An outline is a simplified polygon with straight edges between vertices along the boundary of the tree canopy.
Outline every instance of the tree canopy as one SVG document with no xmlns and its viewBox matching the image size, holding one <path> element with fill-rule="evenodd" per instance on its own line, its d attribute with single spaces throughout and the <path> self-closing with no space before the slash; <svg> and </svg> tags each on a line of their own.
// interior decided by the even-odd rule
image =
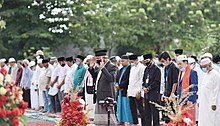
<svg viewBox="0 0 220 126">
<path fill-rule="evenodd" d="M 8 0 L 4 2 L 0 12 L 0 16 L 6 23 L 5 28 L 0 30 L 0 50 L 1 56 L 17 56 L 22 57 L 28 54 L 28 50 L 35 50 L 43 47 L 49 48 L 49 52 L 55 48 L 59 48 L 59 45 L 64 43 L 67 45 L 71 43 L 82 49 L 86 47 L 91 49 L 106 48 L 119 55 L 129 51 L 140 54 L 150 52 L 155 53 L 159 53 L 165 50 L 172 51 L 177 48 L 183 48 L 186 54 L 200 54 L 209 50 L 212 53 L 220 53 L 220 37 L 219 33 L 220 25 L 220 0 L 132 0 L 61 0 Z M 116 51 L 112 50 L 116 47 Z"/>
</svg>

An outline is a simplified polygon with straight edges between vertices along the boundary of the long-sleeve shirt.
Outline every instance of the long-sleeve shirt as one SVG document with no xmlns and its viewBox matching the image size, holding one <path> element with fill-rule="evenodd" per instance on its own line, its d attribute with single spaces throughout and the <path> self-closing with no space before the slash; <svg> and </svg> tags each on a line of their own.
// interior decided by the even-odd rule
<svg viewBox="0 0 220 126">
<path fill-rule="evenodd" d="M 74 81 L 74 88 L 75 90 L 77 86 L 81 85 L 82 82 L 84 78 L 86 71 L 86 67 L 85 69 L 84 65 L 80 65 L 80 67 L 79 65 L 75 72 L 74 79 L 73 83 Z"/>
<path fill-rule="evenodd" d="M 136 95 L 139 91 L 140 93 L 142 89 L 143 80 L 142 82 L 143 78 L 145 67 L 143 64 L 139 63 L 136 65 L 131 67 L 129 79 L 128 92 L 128 96 L 132 97 L 136 97 Z M 142 93 L 142 98 L 144 95 L 144 93 Z"/>
<path fill-rule="evenodd" d="M 31 81 L 33 73 L 32 72 L 30 68 L 29 67 L 25 67 L 24 69 L 23 67 L 22 79 L 21 80 L 21 84 L 20 84 L 22 88 L 28 87 L 29 90 L 31 86 Z"/>
</svg>

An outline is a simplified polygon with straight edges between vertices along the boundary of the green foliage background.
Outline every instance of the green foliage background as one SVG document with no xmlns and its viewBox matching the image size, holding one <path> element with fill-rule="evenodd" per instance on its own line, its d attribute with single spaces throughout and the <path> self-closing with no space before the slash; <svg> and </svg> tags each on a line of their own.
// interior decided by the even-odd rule
<svg viewBox="0 0 220 126">
<path fill-rule="evenodd" d="M 0 18 L 6 22 L 5 29 L 2 25 L 2 21 L 0 21 L 1 30 L 0 31 L 0 57 L 8 57 L 12 56 L 22 58 L 28 56 L 31 49 L 32 53 L 38 49 L 48 48 L 46 50 L 51 54 L 52 50 L 58 48 L 60 44 L 73 44 L 80 48 L 89 47 L 93 49 L 101 48 L 106 48 L 110 50 L 114 47 L 116 47 L 116 54 L 120 55 L 125 53 L 128 51 L 140 54 L 149 52 L 156 53 L 160 53 L 165 50 L 172 51 L 177 48 L 183 48 L 186 54 L 201 54 L 208 51 L 214 54 L 220 53 L 220 33 L 220 0 L 15 0 L 8 0 L 4 2 L 0 12 Z M 54 15 L 54 10 L 61 10 L 56 12 Z M 102 42 L 104 42 L 104 47 Z"/>
</svg>

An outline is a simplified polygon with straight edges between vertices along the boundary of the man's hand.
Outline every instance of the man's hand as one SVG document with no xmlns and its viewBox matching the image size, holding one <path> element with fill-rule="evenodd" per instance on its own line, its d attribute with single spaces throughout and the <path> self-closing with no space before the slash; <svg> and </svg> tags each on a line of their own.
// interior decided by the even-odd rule
<svg viewBox="0 0 220 126">
<path fill-rule="evenodd" d="M 54 86 L 52 85 L 54 85 L 51 81 L 49 85 L 52 87 Z"/>
<path fill-rule="evenodd" d="M 216 106 L 217 105 L 212 105 L 211 107 L 214 112 L 217 108 L 216 107 Z"/>
<path fill-rule="evenodd" d="M 48 83 L 45 88 L 46 89 L 50 88 L 49 87 Z"/>
<path fill-rule="evenodd" d="M 100 68 L 104 68 L 105 64 L 103 60 L 102 60 L 100 64 Z"/>
<path fill-rule="evenodd" d="M 174 93 L 171 93 L 170 97 L 169 98 L 170 101 L 174 101 L 172 100 L 176 98 L 176 97 Z"/>
<path fill-rule="evenodd" d="M 147 93 L 151 90 L 148 88 L 144 88 L 144 92 Z"/>
<path fill-rule="evenodd" d="M 116 90 L 119 90 L 120 89 L 119 85 L 117 85 L 115 86 Z"/>
<path fill-rule="evenodd" d="M 161 101 L 163 102 L 165 97 L 164 96 L 163 94 L 161 97 Z"/>
<path fill-rule="evenodd" d="M 61 87 L 61 85 L 58 85 L 57 88 L 60 89 Z"/>
</svg>

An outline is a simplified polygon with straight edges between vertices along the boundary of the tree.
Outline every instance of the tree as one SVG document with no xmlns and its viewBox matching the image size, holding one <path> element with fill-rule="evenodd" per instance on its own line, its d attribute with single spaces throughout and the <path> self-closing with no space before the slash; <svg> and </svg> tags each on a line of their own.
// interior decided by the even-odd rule
<svg viewBox="0 0 220 126">
<path fill-rule="evenodd" d="M 62 1 L 46 0 L 43 1 L 39 0 L 15 0 L 17 1 L 12 0 L 8 0 L 3 2 L 3 6 L 0 12 L 0 17 L 5 20 L 7 24 L 5 29 L 1 30 L 0 39 L 1 48 L 0 51 L 1 56 L 6 57 L 15 56 L 13 57 L 23 58 L 25 53 L 33 47 L 37 50 L 38 49 L 42 49 L 42 47 L 48 47 L 53 48 L 57 47 L 60 43 L 71 41 L 68 29 L 64 26 L 68 26 L 68 20 L 63 19 L 68 18 L 69 14 L 63 14 L 64 10 L 66 12 L 64 9 L 68 8 L 69 5 Z M 54 13 L 54 9 L 60 9 L 59 13 Z"/>
</svg>

